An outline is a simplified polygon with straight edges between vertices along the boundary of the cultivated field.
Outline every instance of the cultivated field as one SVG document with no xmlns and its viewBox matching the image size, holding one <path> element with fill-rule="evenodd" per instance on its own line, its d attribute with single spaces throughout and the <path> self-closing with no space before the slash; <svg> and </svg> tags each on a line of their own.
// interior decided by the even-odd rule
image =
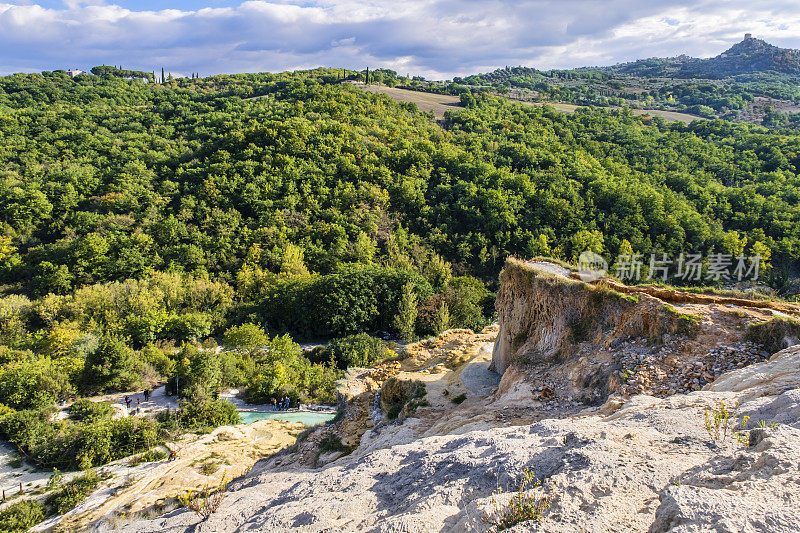
<svg viewBox="0 0 800 533">
<path fill-rule="evenodd" d="M 684 113 L 661 110 L 635 109 L 631 109 L 631 112 L 636 115 L 645 115 L 653 117 L 659 116 L 668 122 L 674 122 L 681 121 L 686 123 L 690 123 L 694 120 L 707 120 L 702 117 Z M 561 103 L 546 103 L 511 100 L 526 105 L 535 105 L 539 106 L 546 105 L 550 106 L 561 112 L 572 113 L 578 108 L 583 106 Z M 608 109 L 620 109 L 615 106 Z"/>
<path fill-rule="evenodd" d="M 400 102 L 414 102 L 422 112 L 433 112 L 437 119 L 443 119 L 445 111 L 460 108 L 460 99 L 456 96 L 435 94 L 376 85 L 358 85 L 361 89 L 369 92 L 385 94 Z M 659 110 L 652 110 L 632 109 L 632 113 L 639 115 L 659 116 L 668 122 L 682 121 L 688 123 L 694 120 L 706 120 L 701 117 L 683 113 Z M 509 101 L 528 105 L 548 105 L 561 112 L 572 113 L 580 106 L 572 104 L 560 103 L 547 103 L 531 102 L 509 99 Z"/>
<path fill-rule="evenodd" d="M 460 98 L 456 96 L 435 94 L 376 85 L 360 85 L 359 88 L 369 92 L 386 94 L 397 101 L 402 102 L 414 102 L 420 110 L 424 112 L 433 112 L 436 119 L 443 119 L 445 111 L 460 108 Z"/>
<path fill-rule="evenodd" d="M 786 114 L 800 113 L 800 106 L 795 105 L 793 101 L 761 97 L 757 97 L 751 102 L 747 103 L 745 107 L 734 120 L 740 122 L 747 122 L 757 124 L 761 124 L 766 114 L 767 107 L 772 107 L 774 111 Z"/>
</svg>

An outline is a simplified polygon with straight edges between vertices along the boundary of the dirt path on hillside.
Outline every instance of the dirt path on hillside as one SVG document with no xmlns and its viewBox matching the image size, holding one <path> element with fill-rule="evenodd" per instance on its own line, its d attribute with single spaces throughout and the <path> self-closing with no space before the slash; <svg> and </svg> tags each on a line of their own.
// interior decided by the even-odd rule
<svg viewBox="0 0 800 533">
<path fill-rule="evenodd" d="M 460 381 L 468 390 L 471 395 L 476 396 L 486 396 L 492 393 L 499 384 L 501 377 L 498 373 L 490 371 L 489 367 L 491 363 L 493 343 L 485 343 L 480 349 L 476 358 L 469 362 L 461 371 L 459 377 Z"/>
</svg>

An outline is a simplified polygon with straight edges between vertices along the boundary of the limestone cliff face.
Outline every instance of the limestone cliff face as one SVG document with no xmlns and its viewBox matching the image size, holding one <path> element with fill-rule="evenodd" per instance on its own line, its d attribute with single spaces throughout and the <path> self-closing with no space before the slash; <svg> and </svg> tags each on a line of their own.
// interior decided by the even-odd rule
<svg viewBox="0 0 800 533">
<path fill-rule="evenodd" d="M 554 382 L 556 377 L 567 378 L 568 383 L 559 383 L 577 394 L 589 392 L 601 401 L 619 387 L 620 362 L 611 349 L 624 340 L 636 339 L 645 344 L 662 344 L 665 336 L 688 332 L 689 322 L 678 313 L 671 311 L 659 300 L 644 294 L 633 296 L 625 295 L 602 284 L 591 285 L 570 277 L 570 271 L 552 264 L 523 262 L 512 258 L 508 260 L 500 278 L 501 285 L 496 304 L 499 318 L 500 332 L 494 348 L 492 366 L 500 374 L 513 365 L 525 366 L 529 370 L 552 370 Z"/>
</svg>

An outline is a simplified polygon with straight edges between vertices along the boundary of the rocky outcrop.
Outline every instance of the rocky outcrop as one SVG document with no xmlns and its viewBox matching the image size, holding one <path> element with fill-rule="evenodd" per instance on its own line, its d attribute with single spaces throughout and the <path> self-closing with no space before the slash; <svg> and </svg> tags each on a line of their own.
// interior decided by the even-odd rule
<svg viewBox="0 0 800 533">
<path fill-rule="evenodd" d="M 745 397 L 778 395 L 799 386 L 800 380 L 800 346 L 794 346 L 774 355 L 769 362 L 762 363 L 746 367 L 739 371 L 730 373 L 722 376 L 713 383 L 707 386 L 704 390 L 715 392 L 735 392 L 740 393 Z"/>
<path fill-rule="evenodd" d="M 623 395 L 648 394 L 663 396 L 700 389 L 727 371 L 763 361 L 771 355 L 763 346 L 746 339 L 747 325 L 772 319 L 775 314 L 800 313 L 798 306 L 709 295 L 699 295 L 655 287 L 628 287 L 612 280 L 585 283 L 568 269 L 549 263 L 520 261 L 512 258 L 508 260 L 502 273 L 497 302 L 500 330 L 493 352 L 493 368 L 505 373 L 500 392 L 519 391 L 521 377 L 529 384 L 523 387 L 534 391 L 525 401 L 575 401 L 585 404 L 600 404 L 614 393 Z"/>
</svg>

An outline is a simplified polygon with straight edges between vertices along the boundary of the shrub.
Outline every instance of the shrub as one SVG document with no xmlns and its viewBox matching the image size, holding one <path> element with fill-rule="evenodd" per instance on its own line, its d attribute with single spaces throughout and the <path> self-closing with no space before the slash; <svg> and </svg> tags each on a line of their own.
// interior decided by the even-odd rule
<svg viewBox="0 0 800 533">
<path fill-rule="evenodd" d="M 425 298 L 433 293 L 430 284 L 418 274 L 407 270 L 373 267 L 351 267 L 329 275 L 282 282 L 272 287 L 260 305 L 262 317 L 271 328 L 288 330 L 311 336 L 344 336 L 360 332 L 392 329 L 392 321 L 397 316 L 404 286 L 409 282 L 413 284 L 415 296 Z"/>
<path fill-rule="evenodd" d="M 261 366 L 258 373 L 252 383 L 249 384 L 245 391 L 245 402 L 255 404 L 266 404 L 279 397 L 290 396 L 294 400 L 297 396 L 296 392 L 287 387 L 288 382 L 284 365 L 280 363 L 269 365 L 265 365 Z"/>
<path fill-rule="evenodd" d="M 177 411 L 168 410 L 156 412 L 155 419 L 160 429 L 170 433 L 175 433 L 179 432 L 181 428 L 179 412 Z"/>
<path fill-rule="evenodd" d="M 391 377 L 385 381 L 381 388 L 380 397 L 380 404 L 389 419 L 394 419 L 398 417 L 401 412 L 407 414 L 413 414 L 417 407 L 428 404 L 424 399 L 426 392 L 424 383 L 417 381 L 406 381 Z"/>
<path fill-rule="evenodd" d="M 90 423 L 105 419 L 109 419 L 113 414 L 113 408 L 109 402 L 96 402 L 84 398 L 75 401 L 69 408 L 69 413 L 71 419 L 83 422 Z"/>
<path fill-rule="evenodd" d="M 800 343 L 800 322 L 790 318 L 778 317 L 774 317 L 766 321 L 748 325 L 745 336 L 747 340 L 763 346 L 769 352 L 773 354 L 795 344 Z"/>
<path fill-rule="evenodd" d="M 272 398 L 280 398 L 288 395 L 293 401 L 299 399 L 304 402 L 331 402 L 335 400 L 335 382 L 342 374 L 332 365 L 314 364 L 304 356 L 301 349 L 288 335 L 274 337 L 269 343 L 262 359 L 256 364 L 253 378 L 245 393 L 246 400 L 251 403 L 269 403 Z"/>
<path fill-rule="evenodd" d="M 493 303 L 493 296 L 481 281 L 473 277 L 468 276 L 454 277 L 444 292 L 449 316 L 449 327 L 466 328 L 478 331 L 487 325 L 489 321 L 486 316 Z"/>
<path fill-rule="evenodd" d="M 451 402 L 457 405 L 459 405 L 465 401 L 466 399 L 466 395 L 467 394 L 463 393 L 451 398 Z"/>
<path fill-rule="evenodd" d="M 705 418 L 704 425 L 711 438 L 715 441 L 721 440 L 724 441 L 729 436 L 743 444 L 747 443 L 747 435 L 741 431 L 746 428 L 749 421 L 749 416 L 741 416 L 737 413 L 739 405 L 737 401 L 732 409 L 726 408 L 724 401 L 720 401 L 720 407 L 717 409 L 710 409 L 705 411 Z"/>
<path fill-rule="evenodd" d="M 90 471 L 80 476 L 65 484 L 58 490 L 49 496 L 46 501 L 47 504 L 53 514 L 63 514 L 73 509 L 85 500 L 87 496 L 93 492 L 97 487 L 101 480 L 100 476 L 94 471 Z"/>
<path fill-rule="evenodd" d="M 184 341 L 198 341 L 211 333 L 213 320 L 210 316 L 205 313 L 199 312 L 188 312 L 186 313 L 172 315 L 166 322 L 164 330 L 164 335 L 179 342 Z"/>
<path fill-rule="evenodd" d="M 332 433 L 327 433 L 320 441 L 319 448 L 322 453 L 333 452 L 345 452 L 349 451 L 348 447 L 343 444 L 341 440 L 336 434 Z"/>
<path fill-rule="evenodd" d="M 326 347 L 314 353 L 314 362 L 321 363 L 334 359 L 337 368 L 346 369 L 350 367 L 369 367 L 388 357 L 392 357 L 396 354 L 390 349 L 389 344 L 378 338 L 362 333 L 332 340 Z"/>
<path fill-rule="evenodd" d="M 69 376 L 54 365 L 50 358 L 13 362 L 5 366 L 0 373 L 0 402 L 16 409 L 34 409 L 46 407 L 52 405 L 56 400 L 68 397 L 73 391 L 69 381 Z"/>
<path fill-rule="evenodd" d="M 266 346 L 269 340 L 269 338 L 261 327 L 252 323 L 246 323 L 239 326 L 234 326 L 230 328 L 224 333 L 223 344 L 228 347 L 235 348 L 254 348 Z"/>
<path fill-rule="evenodd" d="M 153 420 L 139 417 L 128 417 L 116 420 L 102 419 L 89 423 L 49 422 L 51 411 L 24 410 L 10 415 L 0 421 L 0 430 L 10 443 L 17 447 L 33 462 L 42 467 L 56 467 L 66 469 L 85 469 L 104 464 L 151 448 L 160 442 L 158 426 Z"/>
<path fill-rule="evenodd" d="M 109 335 L 105 335 L 101 340 L 97 350 L 87 355 L 82 382 L 84 391 L 91 394 L 102 392 L 131 390 L 141 388 L 142 382 L 140 371 L 142 366 L 134 353 L 121 338 Z"/>
<path fill-rule="evenodd" d="M 175 371 L 175 362 L 164 353 L 164 351 L 153 345 L 149 344 L 140 350 L 140 356 L 143 361 L 149 364 L 163 377 L 170 377 Z"/>
<path fill-rule="evenodd" d="M 211 428 L 226 425 L 232 425 L 241 423 L 241 419 L 234 405 L 226 400 L 197 400 L 184 402 L 181 406 L 182 411 L 180 417 L 181 424 L 187 428 L 199 429 L 200 428 Z"/>
<path fill-rule="evenodd" d="M 32 500 L 23 500 L 12 504 L 0 511 L 0 531 L 8 533 L 24 532 L 45 519 L 45 507 L 42 503 Z"/>
<path fill-rule="evenodd" d="M 223 379 L 220 354 L 214 352 L 200 351 L 185 344 L 179 355 L 181 362 L 178 372 L 180 376 L 181 386 L 180 396 L 184 397 L 188 394 L 193 394 L 204 397 L 212 397 L 218 393 L 223 384 Z M 185 366 L 186 355 L 190 353 L 189 366 Z"/>
</svg>

